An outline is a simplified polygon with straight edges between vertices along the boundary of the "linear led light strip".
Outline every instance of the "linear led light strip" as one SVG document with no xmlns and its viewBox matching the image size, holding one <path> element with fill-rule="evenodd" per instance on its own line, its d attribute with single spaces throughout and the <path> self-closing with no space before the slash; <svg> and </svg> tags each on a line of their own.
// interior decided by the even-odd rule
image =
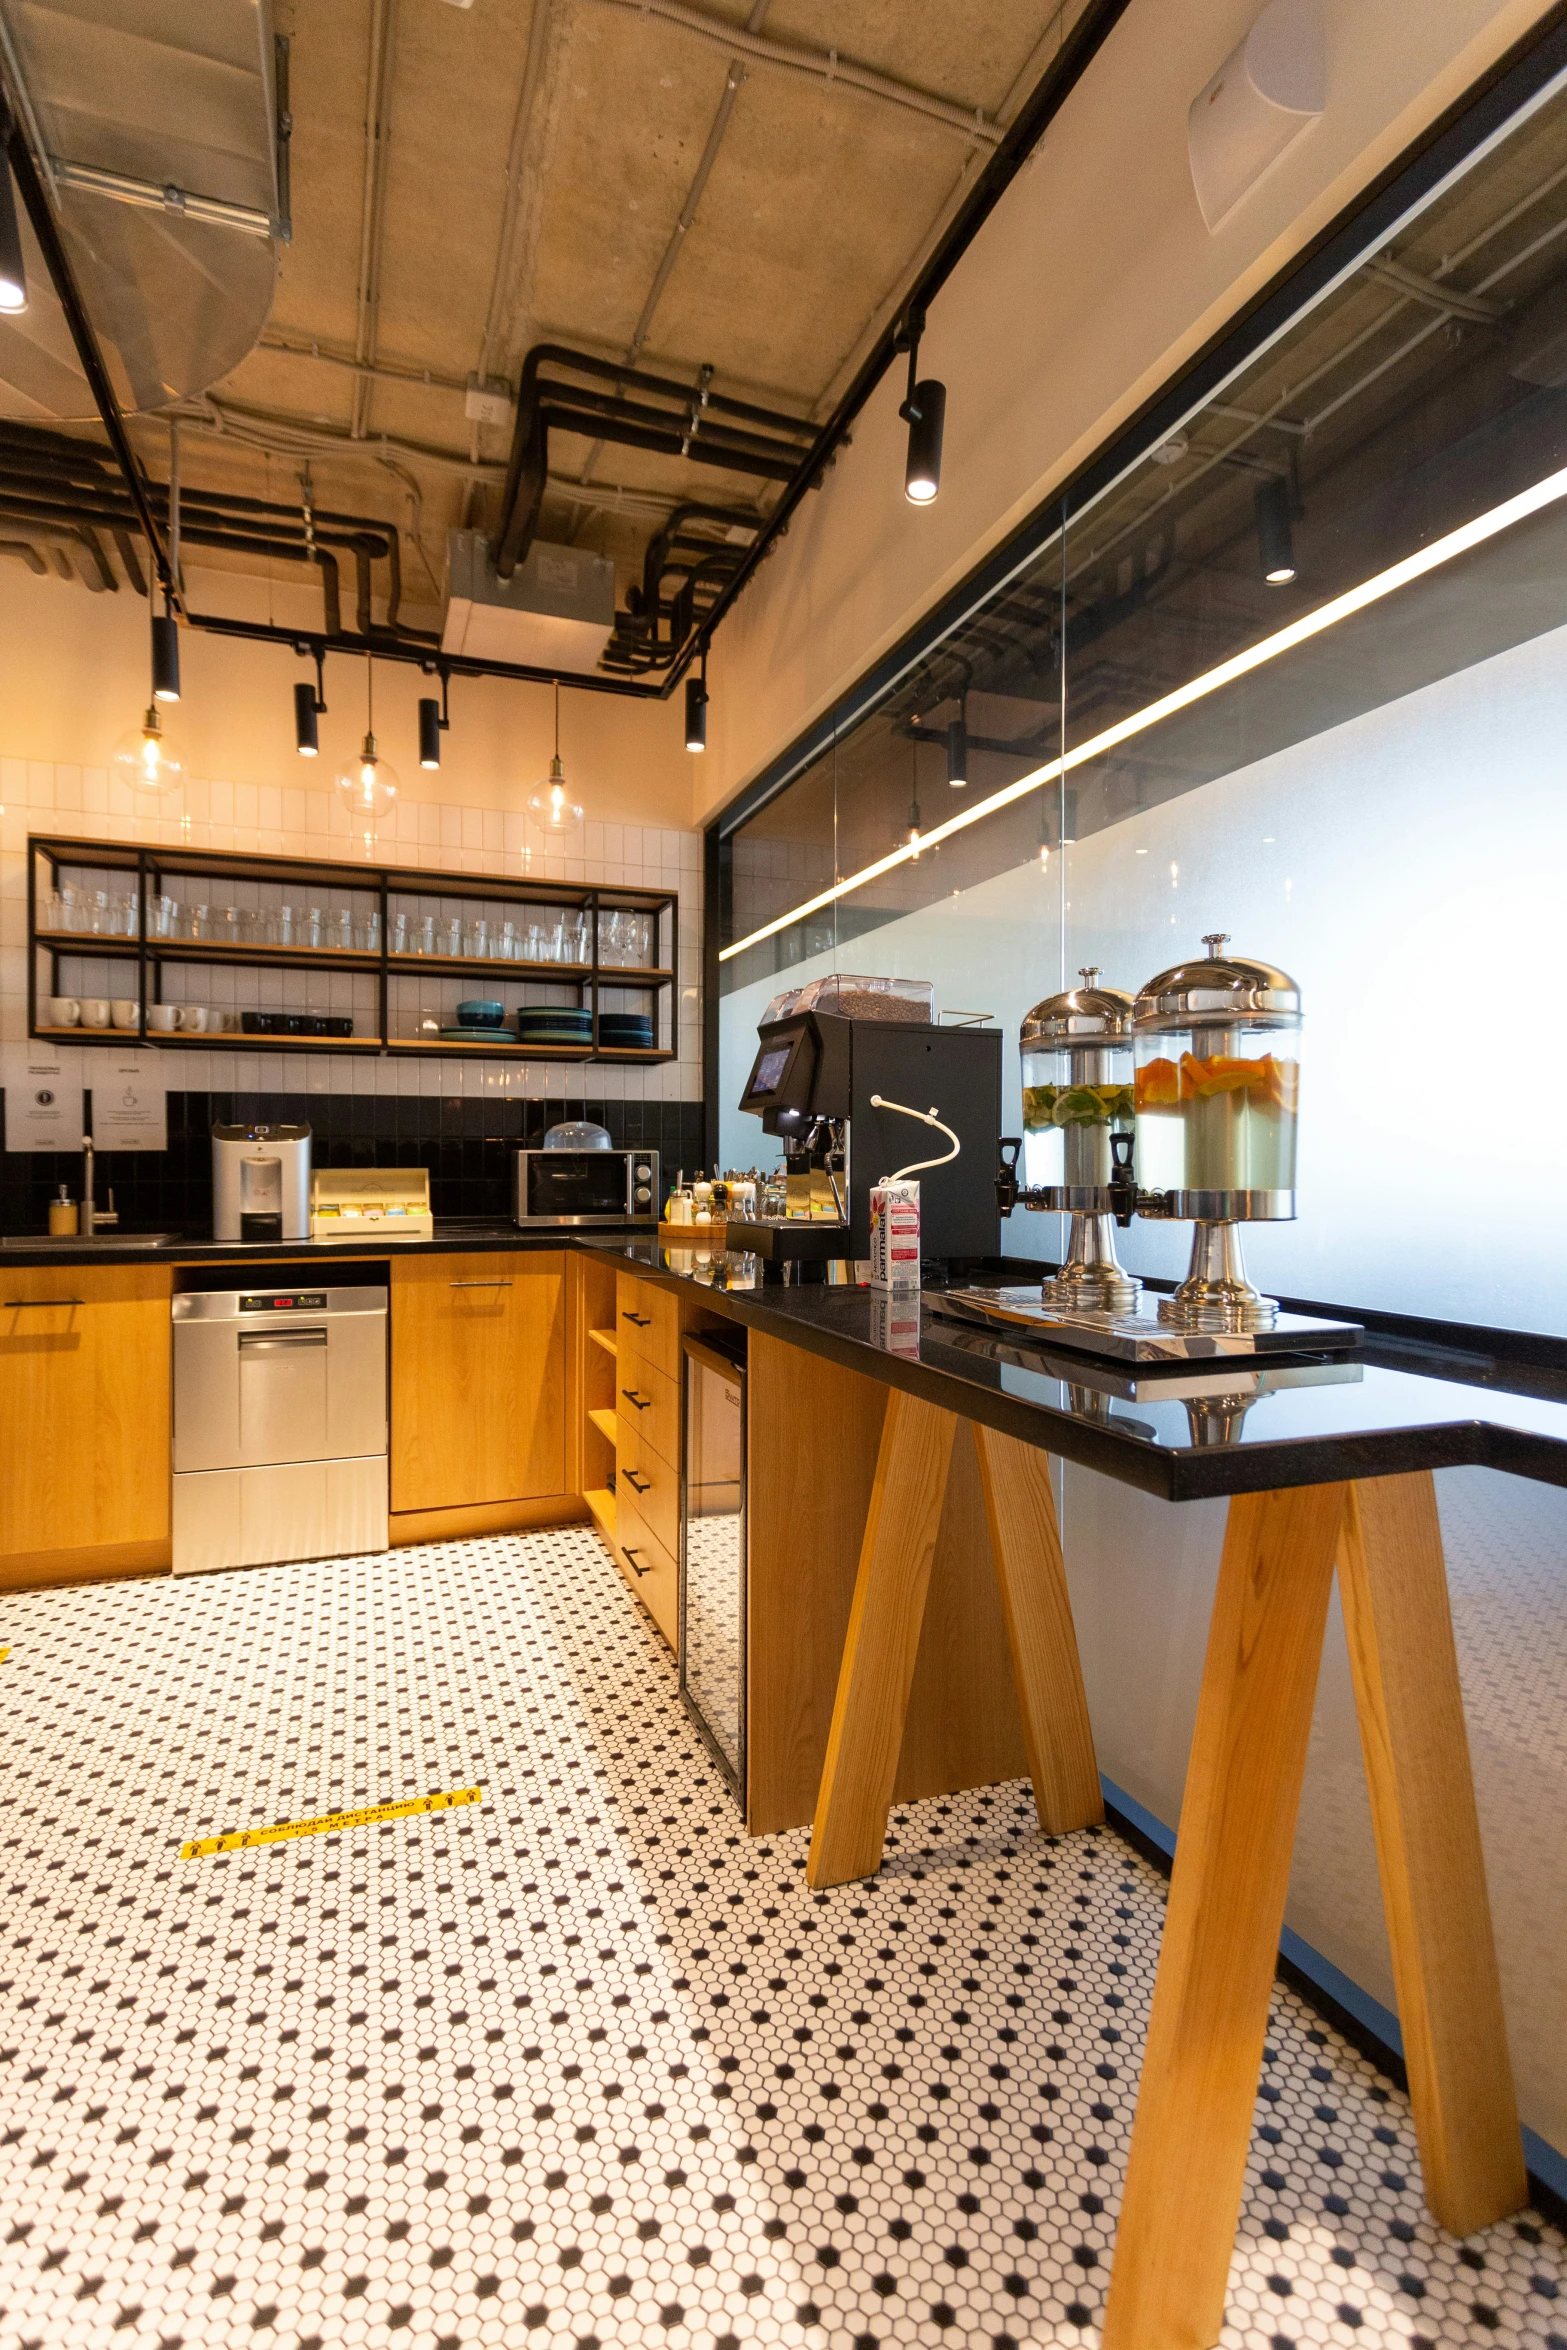
<svg viewBox="0 0 1567 2350">
<path fill-rule="evenodd" d="M 973 824 L 1084 765 L 1484 543 L 1567 496 L 1567 469 L 1563 469 L 1289 624 L 1069 751 L 956 814 L 950 819 L 798 905 L 720 952 L 719 961 L 729 960 L 795 922 L 849 894 Z"/>
</svg>

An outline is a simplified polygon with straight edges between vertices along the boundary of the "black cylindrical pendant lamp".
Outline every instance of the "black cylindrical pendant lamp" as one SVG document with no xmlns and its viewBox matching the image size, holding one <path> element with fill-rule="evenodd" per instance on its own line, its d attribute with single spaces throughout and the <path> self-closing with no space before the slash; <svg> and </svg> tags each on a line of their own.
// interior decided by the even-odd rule
<svg viewBox="0 0 1567 2350">
<path fill-rule="evenodd" d="M 166 609 L 161 616 L 154 615 L 151 623 L 152 639 L 152 691 L 155 701 L 177 703 L 180 699 L 180 663 L 177 622 L 172 612 Z"/>
<path fill-rule="evenodd" d="M 968 740 L 966 721 L 961 716 L 950 722 L 946 730 L 947 744 L 947 780 L 951 788 L 965 788 L 968 781 Z"/>
<path fill-rule="evenodd" d="M 419 760 L 420 768 L 434 770 L 440 767 L 440 746 L 441 712 L 439 700 L 432 698 L 421 698 L 418 704 Z"/>
<path fill-rule="evenodd" d="M 1259 560 L 1264 579 L 1268 584 L 1279 585 L 1291 583 L 1297 577 L 1292 532 L 1292 501 L 1290 484 L 1283 478 L 1275 477 L 1257 485 L 1254 501 Z"/>
<path fill-rule="evenodd" d="M 708 695 L 704 678 L 691 675 L 686 682 L 686 746 L 689 752 L 705 752 Z"/>
<path fill-rule="evenodd" d="M 11 133 L 12 120 L 4 98 L 0 95 L 0 314 L 15 315 L 27 311 L 28 301 L 24 260 L 15 201 L 15 194 L 6 153 Z"/>
<path fill-rule="evenodd" d="M 317 706 L 315 688 L 307 681 L 298 681 L 294 686 L 296 745 L 299 755 L 313 758 L 319 753 Z"/>
<path fill-rule="evenodd" d="M 909 428 L 904 494 L 911 503 L 924 504 L 932 502 L 939 493 L 946 391 L 943 383 L 936 379 L 925 379 L 916 383 L 903 409 Z"/>
</svg>

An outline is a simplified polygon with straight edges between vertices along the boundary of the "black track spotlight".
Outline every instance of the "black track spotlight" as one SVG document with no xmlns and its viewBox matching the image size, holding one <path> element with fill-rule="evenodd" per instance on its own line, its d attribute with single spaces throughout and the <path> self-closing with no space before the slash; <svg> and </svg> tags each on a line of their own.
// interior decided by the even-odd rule
<svg viewBox="0 0 1567 2350">
<path fill-rule="evenodd" d="M 946 729 L 947 761 L 947 780 L 950 787 L 957 789 L 965 788 L 968 782 L 968 733 L 965 716 L 961 715 L 949 723 Z"/>
<path fill-rule="evenodd" d="M 700 753 L 706 750 L 708 693 L 704 675 L 688 677 L 685 690 L 685 739 L 688 752 Z"/>
<path fill-rule="evenodd" d="M 1259 561 L 1264 579 L 1270 585 L 1290 584 L 1296 578 L 1296 564 L 1293 546 L 1291 485 L 1285 478 L 1274 477 L 1258 484 L 1254 498 Z"/>
<path fill-rule="evenodd" d="M 4 100 L 0 97 L 0 314 L 15 315 L 26 311 L 28 304 L 25 270 L 14 191 L 8 158 L 12 121 Z"/>
<path fill-rule="evenodd" d="M 419 760 L 420 768 L 430 770 L 438 769 L 441 763 L 440 750 L 441 710 L 437 698 L 420 698 L 418 706 Z"/>
<path fill-rule="evenodd" d="M 177 622 L 166 598 L 163 615 L 154 615 L 151 622 L 152 650 L 152 692 L 155 702 L 177 703 L 180 699 L 180 660 Z"/>
<path fill-rule="evenodd" d="M 293 687 L 296 731 L 296 747 L 300 756 L 310 758 L 318 756 L 319 750 L 317 701 L 314 687 L 307 681 L 297 681 Z"/>
<path fill-rule="evenodd" d="M 917 506 L 931 503 L 939 493 L 946 392 L 944 384 L 933 378 L 918 380 L 918 354 L 925 321 L 922 311 L 909 315 L 898 343 L 908 351 L 907 390 L 899 413 L 909 426 L 905 476 L 905 497 Z"/>
<path fill-rule="evenodd" d="M 939 492 L 946 392 L 944 384 L 935 379 L 925 379 L 914 384 L 899 413 L 910 423 L 905 478 L 905 496 L 909 502 L 922 506 L 934 501 Z"/>
</svg>

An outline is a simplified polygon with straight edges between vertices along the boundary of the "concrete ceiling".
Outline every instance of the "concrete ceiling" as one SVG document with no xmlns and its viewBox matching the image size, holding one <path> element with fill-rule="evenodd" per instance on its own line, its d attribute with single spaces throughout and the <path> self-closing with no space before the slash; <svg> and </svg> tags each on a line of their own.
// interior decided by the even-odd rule
<svg viewBox="0 0 1567 2350">
<path fill-rule="evenodd" d="M 449 527 L 494 525 L 510 423 L 470 423 L 463 393 L 471 372 L 516 384 L 525 352 L 547 338 L 622 362 L 638 343 L 643 364 L 690 382 L 710 364 L 715 389 L 805 417 L 825 415 L 999 133 L 1047 65 L 1078 8 L 1048 0 L 719 0 L 277 0 L 277 28 L 291 40 L 293 243 L 283 250 L 273 316 L 256 350 L 181 412 L 182 465 L 191 484 L 293 500 L 307 462 L 316 503 L 396 522 L 404 533 L 404 618 L 435 623 Z M 621 597 L 662 514 L 681 497 L 765 509 L 773 486 L 653 453 L 554 434 L 541 535 L 613 555 Z M 162 425 L 136 426 L 152 471 L 167 469 Z M 843 67 L 865 68 L 887 86 L 872 92 L 844 78 Z M 706 154 L 710 167 L 688 228 L 679 229 Z"/>
</svg>

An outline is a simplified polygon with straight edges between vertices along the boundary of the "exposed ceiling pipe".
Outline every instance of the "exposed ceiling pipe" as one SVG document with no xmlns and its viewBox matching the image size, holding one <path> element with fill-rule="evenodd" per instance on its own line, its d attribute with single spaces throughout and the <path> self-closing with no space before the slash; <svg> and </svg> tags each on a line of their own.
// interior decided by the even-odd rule
<svg viewBox="0 0 1567 2350">
<path fill-rule="evenodd" d="M 391 101 L 395 59 L 398 0 L 373 0 L 368 70 L 355 355 L 360 366 L 373 365 L 376 355 L 388 161 L 391 132 Z M 352 438 L 363 439 L 368 429 L 372 383 L 361 375 L 355 386 L 352 411 Z"/>
<path fill-rule="evenodd" d="M 905 298 L 899 317 L 884 328 L 831 417 L 822 425 L 811 448 L 736 573 L 679 654 L 664 682 L 664 692 L 672 692 L 692 660 L 705 653 L 718 625 L 777 542 L 809 490 L 817 485 L 873 391 L 907 344 L 904 322 L 928 308 L 1125 12 L 1130 0 L 1087 0 L 1081 14 L 971 189 Z"/>
<path fill-rule="evenodd" d="M 326 348 L 314 339 L 306 340 L 282 330 L 267 329 L 259 338 L 257 348 L 350 370 L 375 382 L 420 386 L 464 395 L 468 387 L 465 379 L 428 369 L 382 361 L 361 361 L 349 353 Z"/>
<path fill-rule="evenodd" d="M 714 164 L 725 136 L 738 92 L 747 76 L 739 57 L 731 59 L 724 86 L 702 154 L 635 327 L 626 354 L 628 364 L 635 366 L 647 341 L 653 319 L 686 238 L 694 222 Z M 754 0 L 745 30 L 760 33 L 770 0 Z M 602 442 L 593 443 L 579 477 L 584 481 L 590 477 L 601 453 Z"/>
<path fill-rule="evenodd" d="M 780 481 L 789 481 L 813 432 L 808 421 L 713 391 L 706 370 L 696 386 L 644 370 L 634 370 L 560 344 L 536 344 L 523 364 L 495 553 L 497 575 L 509 579 L 531 542 L 548 477 L 548 434 L 551 427 L 682 457 L 692 462 Z M 610 383 L 604 393 L 559 378 L 563 373 Z M 627 387 L 646 398 L 634 400 L 622 396 Z M 560 372 L 545 378 L 546 365 Z"/>
<path fill-rule="evenodd" d="M 761 36 L 679 0 L 599 0 L 599 3 L 676 25 L 685 31 L 770 66 L 848 88 L 943 125 L 981 145 L 997 147 L 1003 135 L 979 108 L 970 109 L 846 58 L 834 49 L 822 50 Z"/>
<path fill-rule="evenodd" d="M 14 114 L 8 145 L 9 162 L 81 365 L 150 550 L 159 581 L 168 595 L 178 598 L 166 548 L 148 497 L 146 482 L 126 434 L 125 423 L 85 304 L 30 148 L 15 117 L 14 92 L 7 90 Z"/>
</svg>

